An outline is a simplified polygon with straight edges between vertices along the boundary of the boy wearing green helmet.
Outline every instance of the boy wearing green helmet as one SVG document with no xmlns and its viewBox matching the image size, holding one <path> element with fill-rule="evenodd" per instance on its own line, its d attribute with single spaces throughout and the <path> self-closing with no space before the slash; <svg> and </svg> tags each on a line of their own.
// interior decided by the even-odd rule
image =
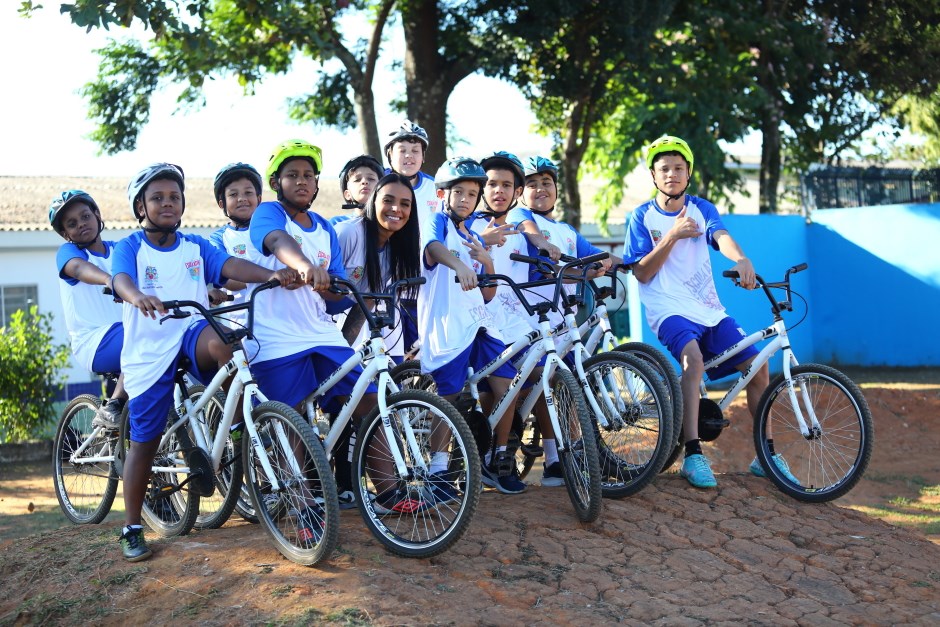
<svg viewBox="0 0 940 627">
<path fill-rule="evenodd" d="M 647 322 L 663 344 L 678 361 L 682 369 L 681 384 L 684 404 L 683 427 L 685 454 L 680 474 L 698 489 L 715 487 L 717 482 L 701 447 L 699 436 L 699 390 L 704 374 L 704 362 L 725 350 L 746 335 L 737 323 L 727 314 L 718 297 L 713 278 L 708 248 L 712 247 L 734 262 L 743 287 L 753 290 L 756 286 L 754 266 L 724 226 L 715 206 L 706 200 L 686 194 L 695 162 L 692 150 L 682 138 L 666 135 L 654 141 L 647 150 L 646 162 L 657 191 L 656 196 L 632 211 L 627 227 L 624 257 L 640 284 L 640 298 L 646 309 Z M 752 346 L 736 358 L 707 373 L 712 380 L 727 376 L 736 369 L 746 371 L 758 352 Z M 769 379 L 765 364 L 747 387 L 747 405 L 753 415 Z M 752 473 L 763 477 L 763 471 L 756 459 L 749 467 Z M 788 474 L 786 460 L 775 454 L 776 464 Z"/>
</svg>

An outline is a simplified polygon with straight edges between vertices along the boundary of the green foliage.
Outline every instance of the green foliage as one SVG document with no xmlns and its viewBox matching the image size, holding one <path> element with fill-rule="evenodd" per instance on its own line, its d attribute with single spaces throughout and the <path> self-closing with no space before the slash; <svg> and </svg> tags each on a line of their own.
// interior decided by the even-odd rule
<svg viewBox="0 0 940 627">
<path fill-rule="evenodd" d="M 12 314 L 9 325 L 0 329 L 0 362 L 3 366 L 0 370 L 0 442 L 11 442 L 29 439 L 55 419 L 53 408 L 53 398 L 62 385 L 61 373 L 68 363 L 70 353 L 68 346 L 54 344 L 52 334 L 52 314 L 38 312 L 37 306 L 32 306 L 28 312 L 21 310 Z"/>
</svg>

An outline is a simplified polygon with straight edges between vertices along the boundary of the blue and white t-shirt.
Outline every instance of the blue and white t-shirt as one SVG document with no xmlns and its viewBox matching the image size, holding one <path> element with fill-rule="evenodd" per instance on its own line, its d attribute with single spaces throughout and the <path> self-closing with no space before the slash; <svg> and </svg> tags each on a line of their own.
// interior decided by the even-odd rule
<svg viewBox="0 0 940 627">
<path fill-rule="evenodd" d="M 235 258 L 248 260 L 251 244 L 248 228 L 236 228 L 229 225 L 225 225 L 210 235 L 209 240 L 213 245 Z M 224 303 L 223 306 L 235 305 L 245 303 L 250 294 L 248 288 L 240 290 L 226 290 L 233 295 L 233 301 Z M 244 325 L 247 320 L 247 310 L 229 313 L 225 317 L 238 324 Z"/>
<path fill-rule="evenodd" d="M 463 291 L 459 283 L 455 282 L 456 273 L 450 268 L 440 263 L 429 266 L 425 257 L 422 253 L 422 275 L 428 280 L 420 288 L 417 301 L 419 334 L 422 342 L 420 356 L 422 372 L 431 372 L 450 362 L 470 345 L 480 328 L 486 328 L 488 334 L 498 339 L 502 339 L 489 308 L 485 304 L 482 292 L 478 289 Z M 430 217 L 422 234 L 422 252 L 433 241 L 441 242 L 452 254 L 477 273 L 484 271 L 482 265 L 472 259 L 463 242 L 468 240 L 454 225 L 445 213 L 440 212 Z"/>
<path fill-rule="evenodd" d="M 726 230 L 715 206 L 704 199 L 686 195 L 686 216 L 694 219 L 704 235 L 699 237 L 682 239 L 674 245 L 662 267 L 648 283 L 639 283 L 639 293 L 646 310 L 647 321 L 652 331 L 656 334 L 661 323 L 669 316 L 678 315 L 704 326 L 715 326 L 727 315 L 715 288 L 708 246 L 717 247 L 714 237 L 716 232 Z M 671 229 L 681 209 L 670 213 L 663 211 L 653 199 L 637 207 L 630 216 L 625 240 L 624 263 L 633 264 L 651 252 L 665 233 Z"/>
<path fill-rule="evenodd" d="M 418 217 L 419 231 L 424 232 L 424 225 L 432 216 L 441 212 L 442 202 L 438 197 L 433 177 L 419 171 L 418 175 L 418 179 L 414 190 L 416 202 L 416 206 L 411 215 Z"/>
<path fill-rule="evenodd" d="M 199 236 L 177 232 L 175 245 L 167 249 L 153 247 L 142 232 L 136 232 L 119 242 L 114 249 L 113 275 L 128 274 L 141 292 L 164 300 L 192 300 L 208 306 L 207 283 L 220 284 L 223 280 L 221 271 L 230 256 Z M 187 329 L 203 319 L 198 314 L 184 319 L 167 319 L 161 325 L 159 318 L 151 319 L 129 303 L 123 305 L 124 342 L 121 357 L 121 366 L 126 390 L 131 398 L 141 395 L 163 374 L 179 354 L 183 336 Z"/>
<path fill-rule="evenodd" d="M 113 297 L 103 294 L 102 286 L 83 283 L 65 274 L 64 269 L 67 263 L 75 258 L 88 262 L 110 275 L 112 271 L 113 251 L 116 243 L 104 240 L 105 251 L 103 255 L 87 249 L 83 249 L 70 242 L 63 244 L 57 252 L 56 262 L 60 279 L 60 295 L 70 340 L 70 347 L 77 363 L 87 370 L 91 371 L 96 352 L 103 337 L 112 325 L 121 321 L 122 309 L 120 304 L 114 302 Z"/>
<path fill-rule="evenodd" d="M 258 295 L 255 300 L 254 334 L 260 347 L 254 361 L 261 362 L 293 355 L 318 346 L 332 346 L 349 347 L 327 310 L 325 299 L 306 285 L 296 290 L 277 289 L 268 290 Z M 324 218 L 313 212 L 307 212 L 313 225 L 308 229 L 294 222 L 280 203 L 275 201 L 261 203 L 254 213 L 249 230 L 252 244 L 248 260 L 275 271 L 286 267 L 263 244 L 265 237 L 276 230 L 285 231 L 296 241 L 305 256 L 313 263 L 327 270 L 329 274 L 347 278 L 342 263 L 342 252 L 334 230 Z"/>
</svg>

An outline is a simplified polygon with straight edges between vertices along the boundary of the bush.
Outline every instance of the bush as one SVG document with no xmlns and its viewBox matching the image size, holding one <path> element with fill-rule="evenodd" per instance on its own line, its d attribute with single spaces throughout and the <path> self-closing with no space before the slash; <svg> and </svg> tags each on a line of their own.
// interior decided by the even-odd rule
<svg viewBox="0 0 940 627">
<path fill-rule="evenodd" d="M 52 313 L 39 313 L 37 307 L 33 306 L 27 311 L 17 311 L 11 317 L 9 325 L 0 329 L 0 422 L 0 443 L 21 441 L 33 438 L 47 429 L 48 425 L 55 420 L 54 398 L 62 384 L 62 372 L 68 363 L 70 352 L 66 345 L 52 343 Z"/>
</svg>

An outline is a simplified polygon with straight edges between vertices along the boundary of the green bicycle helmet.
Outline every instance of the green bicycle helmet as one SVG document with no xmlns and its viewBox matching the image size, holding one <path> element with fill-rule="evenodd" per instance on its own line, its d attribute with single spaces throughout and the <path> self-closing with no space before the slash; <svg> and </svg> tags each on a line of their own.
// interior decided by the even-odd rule
<svg viewBox="0 0 940 627">
<path fill-rule="evenodd" d="M 49 205 L 48 215 L 51 226 L 58 234 L 64 236 L 64 230 L 61 225 L 61 215 L 72 203 L 81 201 L 89 206 L 97 216 L 99 223 L 99 235 L 103 225 L 100 214 L 100 209 L 94 200 L 87 192 L 80 190 L 68 190 L 61 193 L 54 198 Z"/>
<path fill-rule="evenodd" d="M 688 163 L 690 176 L 692 173 L 694 162 L 694 156 L 692 151 L 687 142 L 676 136 L 665 135 L 653 141 L 647 149 L 646 162 L 648 169 L 652 169 L 656 156 L 663 153 L 672 152 L 678 152 Z"/>
<path fill-rule="evenodd" d="M 516 155 L 505 151 L 496 151 L 481 159 L 480 164 L 484 171 L 486 171 L 494 167 L 508 169 L 514 173 L 516 180 L 516 187 L 524 186 L 525 173 L 523 164 Z"/>
<path fill-rule="evenodd" d="M 299 157 L 310 160 L 318 176 L 322 170 L 322 152 L 320 148 L 304 140 L 294 139 L 282 142 L 275 147 L 269 159 L 265 174 L 266 180 L 271 187 L 271 179 L 278 174 L 281 166 L 286 160 Z M 271 190 L 278 192 L 272 185 Z"/>
<path fill-rule="evenodd" d="M 545 172 L 549 173 L 557 185 L 558 177 L 558 167 L 550 159 L 540 156 L 534 156 L 526 160 L 524 166 L 524 176 L 527 178 L 533 175 Z"/>
</svg>

